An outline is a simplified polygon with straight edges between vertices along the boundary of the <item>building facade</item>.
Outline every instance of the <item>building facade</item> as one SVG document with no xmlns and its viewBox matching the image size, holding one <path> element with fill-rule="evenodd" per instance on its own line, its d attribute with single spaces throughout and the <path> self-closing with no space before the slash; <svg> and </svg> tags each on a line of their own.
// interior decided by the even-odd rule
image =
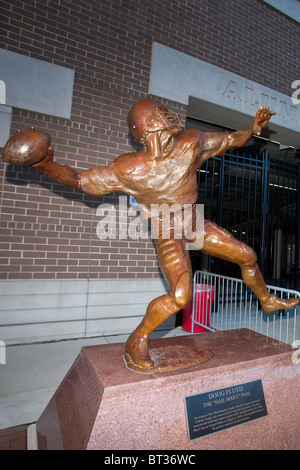
<svg viewBox="0 0 300 470">
<path fill-rule="evenodd" d="M 1 4 L 0 95 L 1 146 L 19 129 L 26 130 L 31 126 L 50 135 L 55 161 L 81 170 L 110 163 L 116 156 L 139 148 L 139 144 L 129 135 L 126 120 L 129 109 L 137 101 L 146 97 L 156 97 L 180 114 L 185 124 L 205 129 L 236 129 L 250 126 L 258 104 L 268 105 L 277 112 L 271 130 L 263 135 L 264 140 L 252 141 L 253 152 L 261 157 L 266 150 L 269 156 L 282 165 L 292 165 L 289 180 L 285 174 L 266 182 L 274 187 L 291 188 L 284 196 L 286 210 L 292 210 L 292 229 L 286 234 L 275 224 L 267 238 L 274 259 L 275 242 L 270 241 L 276 232 L 276 247 L 281 242 L 294 253 L 288 269 L 297 273 L 299 261 L 299 167 L 297 158 L 300 141 L 297 134 L 300 121 L 299 97 L 300 81 L 299 51 L 300 35 L 298 1 L 290 0 L 285 11 L 278 9 L 276 3 L 259 0 L 220 1 L 212 0 L 125 0 L 59 0 L 26 1 L 15 0 Z M 131 332 L 143 315 L 148 301 L 166 289 L 157 261 L 151 237 L 131 236 L 127 228 L 137 215 L 127 196 L 114 193 L 104 197 L 92 197 L 57 183 L 33 168 L 7 166 L 1 161 L 0 287 L 3 300 L 0 315 L 1 340 L 12 343 Z M 199 188 L 199 201 L 205 203 L 208 216 L 223 224 L 232 216 L 222 218 L 218 203 L 226 197 L 216 190 L 215 181 L 210 180 L 211 190 L 203 195 Z M 105 213 L 104 203 L 115 209 L 117 222 L 113 236 L 103 237 L 99 232 Z M 288 263 L 271 267 L 270 279 Z M 260 246 L 261 238 L 253 228 L 254 247 Z M 195 269 L 208 263 L 194 255 Z M 239 229 L 230 222 L 228 229 L 246 231 L 240 222 Z M 210 210 L 208 200 L 215 195 L 214 209 Z M 266 212 L 265 207 L 259 214 L 259 225 Z M 246 189 L 252 193 L 252 179 Z M 282 203 L 279 199 L 273 205 L 274 209 Z M 242 170 L 236 166 L 235 174 Z"/>
</svg>

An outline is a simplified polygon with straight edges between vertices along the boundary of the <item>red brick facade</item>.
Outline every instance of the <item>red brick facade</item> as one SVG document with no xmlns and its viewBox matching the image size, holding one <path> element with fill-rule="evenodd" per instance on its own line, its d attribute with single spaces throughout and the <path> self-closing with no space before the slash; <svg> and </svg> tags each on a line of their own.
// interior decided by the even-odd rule
<svg viewBox="0 0 300 470">
<path fill-rule="evenodd" d="M 117 155 L 130 151 L 135 143 L 129 138 L 126 120 L 128 109 L 136 101 L 148 95 L 152 45 L 155 41 L 260 83 L 287 95 L 291 95 L 291 83 L 299 78 L 299 24 L 260 0 L 219 1 L 215 0 L 58 0 L 25 1 L 15 0 L 1 3 L 1 48 L 72 69 L 75 73 L 72 111 L 70 120 L 43 115 L 14 108 L 11 133 L 33 126 L 50 134 L 56 162 L 70 165 L 79 170 L 110 163 Z M 116 203 L 118 194 L 94 198 L 62 186 L 34 169 L 7 167 L 0 161 L 1 222 L 0 229 L 0 279 L 121 278 L 139 277 L 152 278 L 160 275 L 152 240 L 99 240 L 95 234 L 98 221 L 96 210 L 102 202 Z M 171 108 L 185 114 L 184 106 L 171 102 Z"/>
</svg>

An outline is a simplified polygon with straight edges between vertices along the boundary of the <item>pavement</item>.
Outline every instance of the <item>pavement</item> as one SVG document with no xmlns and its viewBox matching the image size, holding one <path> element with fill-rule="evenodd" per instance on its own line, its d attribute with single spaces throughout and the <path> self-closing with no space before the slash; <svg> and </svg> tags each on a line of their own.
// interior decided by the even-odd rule
<svg viewBox="0 0 300 470">
<path fill-rule="evenodd" d="M 11 346 L 6 346 L 6 364 L 0 364 L 0 430 L 36 423 L 38 419 L 80 352 L 82 347 L 92 345 L 126 342 L 128 335 L 117 335 L 92 338 L 78 339 L 44 343 L 40 343 Z M 158 337 L 175 336 L 186 334 L 181 328 L 168 331 L 154 332 L 150 338 Z"/>
</svg>

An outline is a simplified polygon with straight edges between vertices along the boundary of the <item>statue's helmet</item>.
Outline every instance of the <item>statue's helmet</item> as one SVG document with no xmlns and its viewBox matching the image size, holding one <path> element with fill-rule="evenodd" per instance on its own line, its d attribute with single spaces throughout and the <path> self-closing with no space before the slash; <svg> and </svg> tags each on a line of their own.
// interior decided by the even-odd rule
<svg viewBox="0 0 300 470">
<path fill-rule="evenodd" d="M 134 104 L 129 112 L 127 121 L 130 133 L 140 141 L 143 143 L 146 136 L 150 133 L 166 129 L 170 130 L 176 134 L 182 130 L 183 128 L 178 114 L 174 112 L 169 112 L 166 105 L 157 103 L 155 100 L 149 99 L 144 99 Z"/>
</svg>

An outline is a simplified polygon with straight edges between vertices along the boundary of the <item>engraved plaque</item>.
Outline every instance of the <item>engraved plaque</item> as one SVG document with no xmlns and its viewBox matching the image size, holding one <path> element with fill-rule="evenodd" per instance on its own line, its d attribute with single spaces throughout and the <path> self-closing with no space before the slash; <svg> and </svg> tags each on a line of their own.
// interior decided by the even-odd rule
<svg viewBox="0 0 300 470">
<path fill-rule="evenodd" d="M 242 424 L 262 417 L 267 416 L 267 409 L 261 380 L 257 380 L 252 382 L 246 383 L 187 397 L 185 399 L 189 439 L 192 440 Z"/>
</svg>

